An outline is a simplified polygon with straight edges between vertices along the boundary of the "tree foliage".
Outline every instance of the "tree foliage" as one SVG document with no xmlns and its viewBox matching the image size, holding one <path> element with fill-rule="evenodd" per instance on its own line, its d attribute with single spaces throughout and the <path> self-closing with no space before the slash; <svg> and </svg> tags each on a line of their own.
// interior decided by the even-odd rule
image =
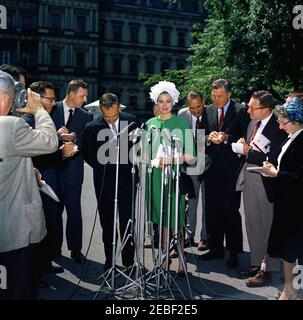
<svg viewBox="0 0 303 320">
<path fill-rule="evenodd" d="M 189 49 L 191 53 L 188 59 L 188 67 L 182 71 L 167 71 L 162 75 L 155 75 L 148 79 L 145 83 L 149 85 L 161 79 L 174 80 L 184 95 L 190 89 L 199 89 L 209 98 L 209 86 L 214 79 L 225 78 L 232 81 L 234 96 L 243 100 L 243 93 L 258 89 L 266 89 L 272 91 L 276 97 L 282 99 L 288 91 L 303 90 L 303 30 L 295 30 L 292 23 L 295 16 L 292 9 L 298 4 L 296 0 L 283 1 L 279 0 L 204 0 L 204 6 L 208 13 L 203 32 L 198 29 L 192 33 L 193 44 Z"/>
</svg>

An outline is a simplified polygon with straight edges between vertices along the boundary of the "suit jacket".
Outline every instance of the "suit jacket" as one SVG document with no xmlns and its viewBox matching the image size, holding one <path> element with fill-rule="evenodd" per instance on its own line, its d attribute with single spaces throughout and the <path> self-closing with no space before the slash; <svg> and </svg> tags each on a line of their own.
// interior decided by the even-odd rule
<svg viewBox="0 0 303 320">
<path fill-rule="evenodd" d="M 274 255 L 281 250 L 281 246 L 285 244 L 288 239 L 293 239 L 297 234 L 302 235 L 303 231 L 302 199 L 303 181 L 303 132 L 301 132 L 291 143 L 283 155 L 281 159 L 279 171 L 277 177 L 271 179 L 273 189 L 274 211 L 274 218 L 270 238 L 270 254 Z"/>
<path fill-rule="evenodd" d="M 95 189 L 98 196 L 98 194 L 103 180 L 104 170 L 104 164 L 101 164 L 98 160 L 98 152 L 101 151 L 102 145 L 106 150 L 106 144 L 114 137 L 109 126 L 102 116 L 88 124 L 85 129 L 84 134 L 83 132 L 82 147 L 84 160 L 93 168 L 94 176 L 94 181 Z M 124 184 L 131 186 L 131 164 L 128 157 L 130 148 L 132 147 L 131 141 L 128 141 L 127 152 L 127 159 L 129 163 L 124 164 L 120 163 L 119 170 L 119 177 L 122 177 Z M 119 126 L 123 120 L 125 126 L 135 121 L 135 126 L 129 128 L 128 132 L 139 125 L 137 121 L 135 116 L 124 112 L 120 112 L 119 117 Z M 115 171 L 116 166 L 114 161 L 114 163 L 109 163 L 106 168 L 107 170 L 107 177 L 109 176 L 114 177 L 112 175 Z M 106 129 L 108 134 L 103 141 L 98 141 L 98 135 L 100 131 Z M 121 149 L 127 146 L 121 141 L 120 148 L 120 152 L 125 152 Z M 116 144 L 115 140 L 112 144 Z M 105 154 L 109 156 L 109 153 Z"/>
<path fill-rule="evenodd" d="M 83 184 L 84 172 L 84 164 L 82 152 L 82 135 L 85 128 L 86 124 L 93 120 L 93 115 L 81 108 L 76 108 L 74 113 L 70 127 L 70 132 L 75 132 L 77 135 L 77 139 L 76 144 L 78 145 L 79 151 L 76 155 L 61 162 L 59 173 L 62 179 L 67 183 L 71 185 L 79 184 Z M 57 130 L 65 125 L 64 119 L 63 100 L 57 103 L 52 112 L 52 118 L 55 124 Z"/>
<path fill-rule="evenodd" d="M 217 110 L 218 110 L 214 104 L 209 105 L 205 107 L 210 132 L 215 131 L 222 131 L 228 134 L 228 139 L 227 143 L 222 143 L 218 145 L 214 144 L 210 144 L 207 148 L 207 153 L 210 157 L 212 161 L 212 164 L 210 168 L 211 172 L 216 172 L 216 175 L 224 179 L 233 179 L 235 183 L 236 174 L 241 161 L 231 148 L 231 143 L 236 141 L 243 136 L 243 120 L 246 119 L 245 108 L 243 105 L 230 100 L 230 104 L 225 115 L 223 124 L 221 128 L 218 127 Z"/>
<path fill-rule="evenodd" d="M 36 129 L 34 130 L 21 118 L 9 116 L 0 116 L 0 182 L 0 252 L 6 252 L 26 247 L 30 244 L 40 242 L 46 234 L 45 223 L 41 200 L 34 171 L 31 157 L 36 155 L 54 152 L 58 146 L 58 140 L 56 131 L 53 122 L 47 112 L 43 108 L 35 114 Z"/>
</svg>

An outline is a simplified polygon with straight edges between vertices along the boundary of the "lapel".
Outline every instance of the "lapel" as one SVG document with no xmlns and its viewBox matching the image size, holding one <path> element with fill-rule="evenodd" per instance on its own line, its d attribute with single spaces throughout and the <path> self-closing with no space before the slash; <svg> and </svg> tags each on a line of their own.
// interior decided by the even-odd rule
<svg viewBox="0 0 303 320">
<path fill-rule="evenodd" d="M 220 129 L 220 131 L 226 131 L 226 128 L 227 130 L 229 124 L 232 120 L 234 118 L 235 112 L 234 102 L 231 99 L 226 113 L 224 117 L 223 125 L 222 126 Z"/>
<path fill-rule="evenodd" d="M 247 129 L 246 137 L 246 141 L 248 144 L 250 140 L 253 132 L 253 130 L 255 127 L 258 121 L 259 120 L 252 119 L 249 123 Z"/>
<path fill-rule="evenodd" d="M 60 126 L 64 126 L 65 124 L 64 115 L 63 102 L 62 100 L 58 106 L 58 119 Z"/>
<path fill-rule="evenodd" d="M 217 113 L 217 109 L 215 105 L 213 104 L 209 106 L 209 111 L 208 115 L 207 115 L 209 119 L 210 131 L 219 131 L 218 124 Z"/>
<path fill-rule="evenodd" d="M 186 114 L 186 119 L 189 125 L 189 126 L 191 130 L 193 128 L 192 123 L 192 115 L 189 109 L 187 109 Z"/>
<path fill-rule="evenodd" d="M 291 156 L 291 152 L 292 153 L 294 148 L 296 145 L 301 143 L 301 147 L 303 144 L 303 131 L 301 131 L 299 135 L 293 140 L 283 155 L 281 159 L 280 168 L 284 168 L 284 163 L 287 162 L 288 157 Z M 287 138 L 283 144 L 284 145 L 288 140 Z"/>
</svg>

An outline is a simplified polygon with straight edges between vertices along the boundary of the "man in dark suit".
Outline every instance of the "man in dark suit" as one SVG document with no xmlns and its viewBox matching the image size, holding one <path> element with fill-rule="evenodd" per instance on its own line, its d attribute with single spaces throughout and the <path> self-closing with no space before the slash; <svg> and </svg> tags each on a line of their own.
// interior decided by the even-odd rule
<svg viewBox="0 0 303 320">
<path fill-rule="evenodd" d="M 246 163 L 243 168 L 244 178 L 244 185 L 243 194 L 245 218 L 247 236 L 250 249 L 251 265 L 248 269 L 241 270 L 240 274 L 252 277 L 245 281 L 247 286 L 254 287 L 266 285 L 271 281 L 270 272 L 280 270 L 280 260 L 266 256 L 268 239 L 273 217 L 273 204 L 268 200 L 267 192 L 269 185 L 269 178 L 265 178 L 258 173 L 247 170 L 250 167 L 262 166 L 263 162 L 267 160 L 276 165 L 277 163 L 278 152 L 281 144 L 286 138 L 286 133 L 279 129 L 279 125 L 277 122 L 277 117 L 273 114 L 274 100 L 271 94 L 267 91 L 256 91 L 252 95 L 248 105 L 248 110 L 251 120 L 247 128 L 245 139 L 241 139 L 243 146 L 243 153 L 246 157 Z"/>
<path fill-rule="evenodd" d="M 223 243 L 225 234 L 226 246 L 230 253 L 227 263 L 227 267 L 234 268 L 239 265 L 237 254 L 242 251 L 243 241 L 240 211 L 240 192 L 235 191 L 236 174 L 240 164 L 239 157 L 231 150 L 231 143 L 237 141 L 242 135 L 242 131 L 241 122 L 244 116 L 244 106 L 235 102 L 231 99 L 231 85 L 226 79 L 219 79 L 212 83 L 211 89 L 213 104 L 206 106 L 206 111 L 210 132 L 208 139 L 207 152 L 211 159 L 212 163 L 205 176 L 206 225 L 208 237 L 209 252 L 201 256 L 201 260 L 208 260 L 216 258 L 224 258 L 224 248 Z"/>
<path fill-rule="evenodd" d="M 120 145 L 120 154 L 118 196 L 118 204 L 120 237 L 122 239 L 125 233 L 129 231 L 127 227 L 128 222 L 131 217 L 132 199 L 132 176 L 131 172 L 132 166 L 129 160 L 129 152 L 131 145 L 127 134 L 122 134 L 118 137 L 116 133 L 120 132 L 130 124 L 136 121 L 136 117 L 120 111 L 120 104 L 117 96 L 111 93 L 105 93 L 100 100 L 100 107 L 102 116 L 88 124 L 84 132 L 82 142 L 84 159 L 93 169 L 93 175 L 95 191 L 98 205 L 100 220 L 103 232 L 103 240 L 106 259 L 104 267 L 104 271 L 108 270 L 112 265 L 113 252 L 112 248 L 113 236 L 115 197 L 116 163 L 116 153 L 117 140 Z M 122 251 L 122 264 L 127 267 L 133 264 L 134 252 L 133 245 L 130 237 Z M 117 138 L 112 140 L 115 136 Z"/>
<path fill-rule="evenodd" d="M 81 252 L 82 246 L 82 224 L 81 201 L 81 194 L 84 172 L 84 165 L 82 153 L 82 135 L 86 124 L 93 120 L 93 116 L 83 109 L 82 106 L 86 100 L 88 92 L 87 83 L 82 80 L 73 80 L 68 83 L 67 90 L 67 94 L 64 100 L 57 103 L 53 110 L 52 118 L 58 131 L 59 140 L 68 141 L 72 141 L 77 144 L 79 151 L 74 156 L 62 161 L 58 173 L 63 191 L 61 195 L 62 200 L 62 204 L 60 209 L 62 214 L 65 205 L 67 216 L 67 220 L 66 233 L 68 249 L 71 250 L 71 258 L 80 263 L 84 262 L 85 258 Z M 58 241 L 62 244 L 63 234 L 63 230 L 61 230 Z"/>
<path fill-rule="evenodd" d="M 210 164 L 209 157 L 205 153 L 205 142 L 202 146 L 203 141 L 202 132 L 203 130 L 205 135 L 209 134 L 206 114 L 204 106 L 204 99 L 202 94 L 197 91 L 190 91 L 187 96 L 187 105 L 189 106 L 178 111 L 178 116 L 186 120 L 189 126 L 193 131 L 197 147 L 199 147 L 197 151 L 198 155 L 205 161 L 199 169 L 199 174 L 189 176 L 192 182 L 193 189 L 192 196 L 189 195 L 187 215 L 187 223 L 188 227 L 187 234 L 188 238 L 185 242 L 185 248 L 188 241 L 193 246 L 196 229 L 197 211 L 200 191 L 201 189 L 202 207 L 202 212 L 201 217 L 202 225 L 198 247 L 199 252 L 207 250 L 207 244 L 206 246 L 207 239 L 205 223 L 205 205 L 204 182 L 204 173 L 208 168 Z M 197 143 L 199 140 L 199 146 Z"/>
</svg>

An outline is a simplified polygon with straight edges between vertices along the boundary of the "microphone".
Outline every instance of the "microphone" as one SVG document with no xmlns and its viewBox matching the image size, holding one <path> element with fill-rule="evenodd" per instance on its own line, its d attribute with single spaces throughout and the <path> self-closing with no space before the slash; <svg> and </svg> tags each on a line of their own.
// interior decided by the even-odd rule
<svg viewBox="0 0 303 320">
<path fill-rule="evenodd" d="M 111 143 L 117 139 L 118 139 L 120 135 L 124 134 L 130 127 L 135 125 L 135 122 L 132 122 L 130 123 L 125 127 L 110 140 L 110 144 Z"/>
<path fill-rule="evenodd" d="M 164 140 L 168 140 L 169 141 L 169 145 L 171 144 L 172 140 L 172 136 L 169 129 L 163 129 L 161 133 L 162 133 L 163 141 L 162 139 L 163 144 L 167 145 L 167 142 Z"/>
<path fill-rule="evenodd" d="M 130 134 L 128 135 L 133 137 L 132 142 L 135 145 L 138 140 L 138 138 L 142 136 L 142 132 L 145 127 L 146 127 L 146 123 L 143 123 L 141 126 L 136 128 L 135 131 L 130 133 Z"/>
</svg>

